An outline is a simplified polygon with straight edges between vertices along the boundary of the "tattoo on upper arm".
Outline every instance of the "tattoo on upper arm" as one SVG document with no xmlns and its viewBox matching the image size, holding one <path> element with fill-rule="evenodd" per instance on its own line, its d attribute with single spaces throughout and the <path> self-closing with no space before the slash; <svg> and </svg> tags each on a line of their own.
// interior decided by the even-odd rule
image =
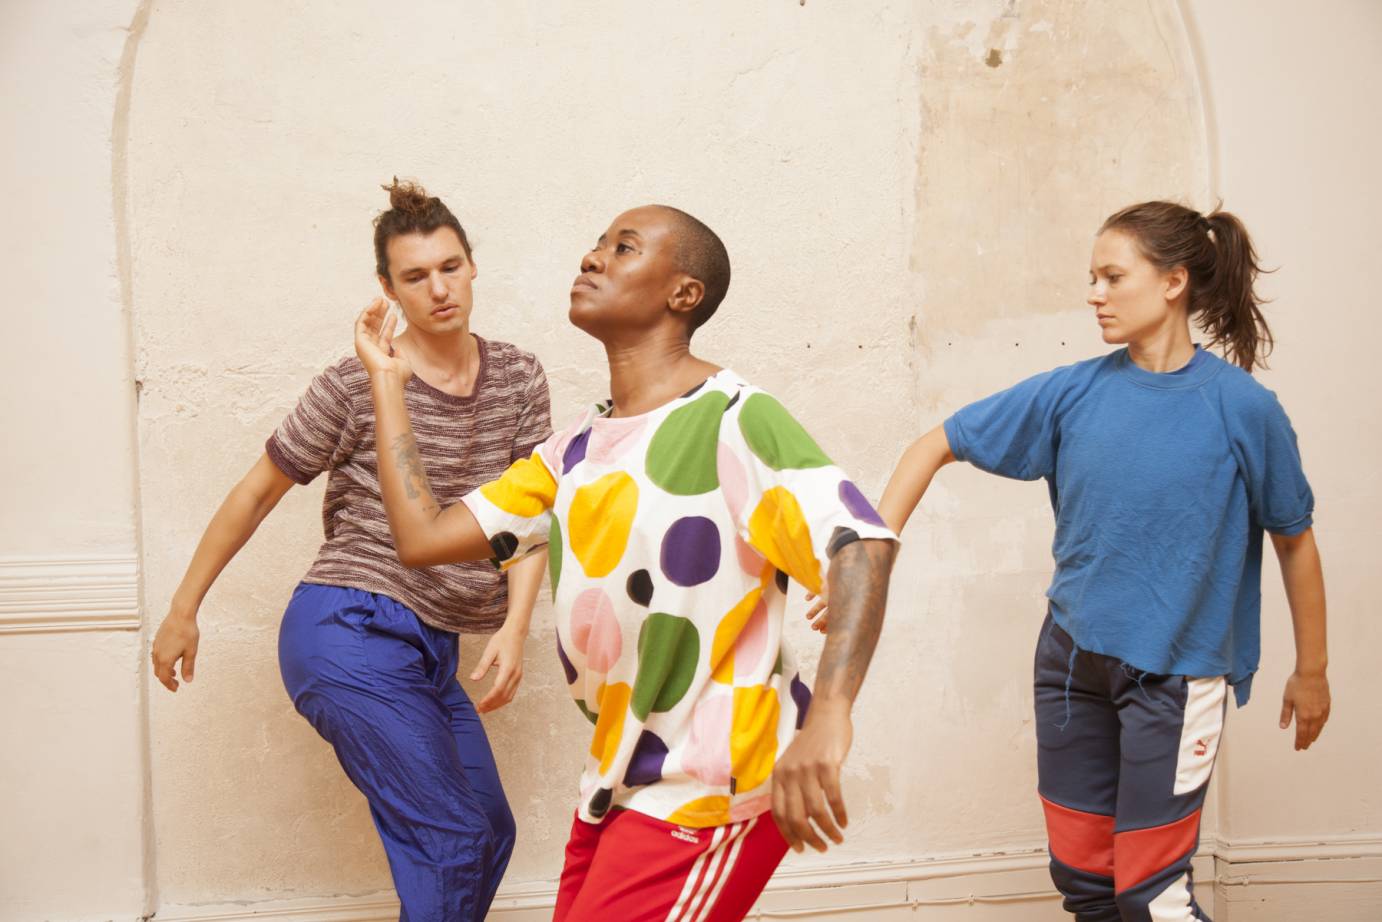
<svg viewBox="0 0 1382 922">
<path fill-rule="evenodd" d="M 830 589 L 831 621 L 816 680 L 816 694 L 826 691 L 842 693 L 852 700 L 861 685 L 880 634 L 886 606 L 889 577 L 897 546 L 893 542 L 878 540 L 856 540 L 839 549 L 833 559 L 829 577 Z"/>
<path fill-rule="evenodd" d="M 409 432 L 395 438 L 393 442 L 394 457 L 396 469 L 401 473 L 408 499 L 423 499 L 425 511 L 437 511 L 439 507 L 431 491 L 425 470 L 421 463 L 419 450 L 414 436 Z"/>
</svg>

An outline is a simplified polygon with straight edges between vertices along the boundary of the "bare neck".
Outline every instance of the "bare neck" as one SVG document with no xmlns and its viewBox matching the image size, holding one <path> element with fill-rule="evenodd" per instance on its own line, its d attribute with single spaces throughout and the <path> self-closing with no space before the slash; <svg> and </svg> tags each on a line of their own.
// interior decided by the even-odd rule
<svg viewBox="0 0 1382 922">
<path fill-rule="evenodd" d="M 1162 326 L 1128 345 L 1129 357 L 1139 367 L 1149 372 L 1164 373 L 1176 371 L 1188 364 L 1194 355 L 1195 349 L 1190 333 L 1188 319 L 1183 315 L 1172 314 Z"/>
<path fill-rule="evenodd" d="M 479 346 L 467 323 L 464 328 L 438 336 L 410 328 L 398 337 L 396 342 L 401 344 L 416 374 L 428 384 L 443 392 L 457 396 L 469 396 L 474 390 L 480 362 Z"/>
<path fill-rule="evenodd" d="M 668 337 L 648 339 L 631 346 L 606 344 L 610 375 L 610 393 L 614 406 L 613 417 L 633 416 L 649 412 L 672 400 L 719 371 L 720 367 L 692 355 L 685 339 Z"/>
</svg>

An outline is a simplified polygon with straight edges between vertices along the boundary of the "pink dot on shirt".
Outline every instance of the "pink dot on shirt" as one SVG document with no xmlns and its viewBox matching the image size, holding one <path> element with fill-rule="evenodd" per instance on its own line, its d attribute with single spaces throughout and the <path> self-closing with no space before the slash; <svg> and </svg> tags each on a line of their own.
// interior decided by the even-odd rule
<svg viewBox="0 0 1382 922">
<path fill-rule="evenodd" d="M 608 673 L 619 659 L 622 651 L 622 637 L 619 623 L 615 615 L 613 603 L 603 589 L 595 586 L 582 592 L 573 601 L 571 611 L 571 634 L 574 646 L 585 656 L 588 670 L 599 673 Z"/>
<path fill-rule="evenodd" d="M 729 446 L 722 442 L 717 447 L 717 462 L 720 485 L 732 515 L 736 523 L 742 520 L 743 511 L 747 500 L 747 475 L 741 462 Z"/>
<path fill-rule="evenodd" d="M 731 689 L 724 693 L 715 694 L 700 701 L 693 711 L 690 730 L 682 762 L 682 769 L 704 784 L 714 786 L 728 786 L 731 774 L 731 762 L 730 745 L 733 697 Z"/>
</svg>

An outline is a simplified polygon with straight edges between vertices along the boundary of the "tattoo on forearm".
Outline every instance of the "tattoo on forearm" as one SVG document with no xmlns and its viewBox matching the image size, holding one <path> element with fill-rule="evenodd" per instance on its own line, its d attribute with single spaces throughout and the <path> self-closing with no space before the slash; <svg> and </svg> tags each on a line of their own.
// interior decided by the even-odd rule
<svg viewBox="0 0 1382 922">
<path fill-rule="evenodd" d="M 885 612 L 890 572 L 896 551 L 895 543 L 878 540 L 856 540 L 842 548 L 835 554 L 829 574 L 831 615 L 830 624 L 815 683 L 817 696 L 824 693 L 843 695 L 852 701 L 861 686 L 880 634 Z"/>
<path fill-rule="evenodd" d="M 408 499 L 416 500 L 420 498 L 424 500 L 424 510 L 430 512 L 440 508 L 433 495 L 424 469 L 421 462 L 419 450 L 414 436 L 409 432 L 395 438 L 393 444 L 395 467 L 401 473 Z"/>
</svg>

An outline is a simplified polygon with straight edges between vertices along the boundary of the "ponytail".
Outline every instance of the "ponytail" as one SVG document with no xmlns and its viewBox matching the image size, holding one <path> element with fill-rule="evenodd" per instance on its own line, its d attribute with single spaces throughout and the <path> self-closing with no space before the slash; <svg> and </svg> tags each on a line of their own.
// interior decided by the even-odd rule
<svg viewBox="0 0 1382 922">
<path fill-rule="evenodd" d="M 1164 272 L 1181 265 L 1189 274 L 1189 313 L 1210 338 L 1210 345 L 1221 347 L 1229 359 L 1247 371 L 1266 366 L 1265 361 L 1275 342 L 1259 305 L 1263 303 L 1253 289 L 1261 269 L 1254 246 L 1244 224 L 1233 214 L 1217 209 L 1206 217 L 1181 205 L 1168 202 L 1149 202 L 1127 207 L 1107 219 L 1099 231 L 1119 230 L 1132 236 L 1144 256 Z"/>
<path fill-rule="evenodd" d="M 1228 355 L 1245 370 L 1252 371 L 1254 367 L 1266 367 L 1265 359 L 1272 351 L 1274 339 L 1260 307 L 1261 300 L 1254 291 L 1255 281 L 1261 269 L 1253 243 L 1242 221 L 1233 214 L 1216 209 L 1205 219 L 1216 254 L 1215 269 L 1203 306 L 1198 309 L 1198 321 L 1215 345 L 1222 345 Z"/>
</svg>

